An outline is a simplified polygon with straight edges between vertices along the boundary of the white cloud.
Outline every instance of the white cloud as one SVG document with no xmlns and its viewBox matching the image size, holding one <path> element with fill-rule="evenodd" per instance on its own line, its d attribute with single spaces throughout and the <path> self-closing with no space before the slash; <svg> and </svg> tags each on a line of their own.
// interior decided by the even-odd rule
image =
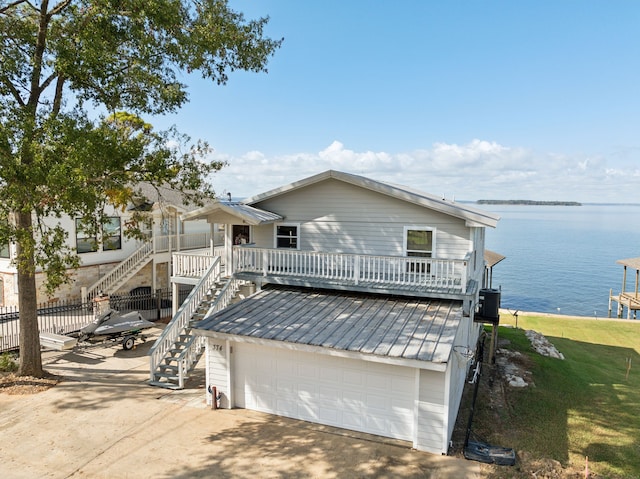
<svg viewBox="0 0 640 479">
<path fill-rule="evenodd" d="M 436 143 L 429 149 L 396 153 L 367 151 L 359 152 L 347 148 L 337 140 L 318 153 L 304 152 L 270 157 L 259 151 L 251 151 L 237 157 L 215 153 L 215 160 L 226 160 L 228 165 L 213 176 L 213 185 L 219 193 L 231 192 L 234 197 L 246 197 L 331 169 L 353 173 L 384 181 L 401 184 L 451 198 L 472 200 L 484 198 L 581 201 L 586 202 L 626 202 L 638 193 L 630 178 L 640 175 L 640 169 L 627 169 L 625 164 L 611 164 L 613 160 L 595 156 L 574 156 L 537 152 L 517 147 L 510 147 L 483 140 L 475 139 L 465 145 Z"/>
</svg>

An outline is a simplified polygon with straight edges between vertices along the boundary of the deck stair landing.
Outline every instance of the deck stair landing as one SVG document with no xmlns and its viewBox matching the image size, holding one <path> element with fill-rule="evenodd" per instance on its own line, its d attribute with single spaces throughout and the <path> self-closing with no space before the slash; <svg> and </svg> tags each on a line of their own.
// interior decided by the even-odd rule
<svg viewBox="0 0 640 479">
<path fill-rule="evenodd" d="M 150 350 L 150 385 L 171 389 L 183 389 L 189 374 L 196 366 L 204 351 L 205 338 L 194 334 L 193 329 L 204 318 L 220 310 L 241 297 L 238 292 L 242 282 L 236 278 L 232 277 L 224 279 L 220 277 L 220 263 L 216 261 L 195 287 Z"/>
</svg>

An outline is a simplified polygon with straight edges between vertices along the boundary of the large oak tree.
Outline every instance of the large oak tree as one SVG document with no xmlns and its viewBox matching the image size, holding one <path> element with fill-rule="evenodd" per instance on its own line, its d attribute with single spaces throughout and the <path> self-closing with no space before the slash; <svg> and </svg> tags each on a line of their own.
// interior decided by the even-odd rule
<svg viewBox="0 0 640 479">
<path fill-rule="evenodd" d="M 83 231 L 98 237 L 105 218 L 105 204 L 123 207 L 136 199 L 136 184 L 144 181 L 189 193 L 190 200 L 197 201 L 213 194 L 206 177 L 223 165 L 207 160 L 208 145 L 192 142 L 174 130 L 157 132 L 141 118 L 176 111 L 188 100 L 186 85 L 178 80 L 182 75 L 199 74 L 217 84 L 226 84 L 230 71 L 239 70 L 262 72 L 282 41 L 268 38 L 263 30 L 269 18 L 246 20 L 242 14 L 232 10 L 224 0 L 0 0 L 0 245 L 15 244 L 20 317 L 20 374 L 40 377 L 44 374 L 40 355 L 35 274 L 39 269 L 47 275 L 46 289 L 51 293 L 67 279 L 67 270 L 80 264 L 76 252 L 66 246 L 66 232 L 56 223 L 42 220 L 64 216 L 82 218 Z M 135 221 L 128 225 L 130 235 L 140 231 Z"/>
</svg>

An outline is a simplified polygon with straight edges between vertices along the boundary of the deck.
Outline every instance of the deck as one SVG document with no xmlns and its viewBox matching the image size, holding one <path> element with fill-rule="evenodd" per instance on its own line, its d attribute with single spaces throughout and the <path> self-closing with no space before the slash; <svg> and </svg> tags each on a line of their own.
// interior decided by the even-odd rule
<svg viewBox="0 0 640 479">
<path fill-rule="evenodd" d="M 409 296 L 435 297 L 445 299 L 460 299 L 469 294 L 474 294 L 473 286 L 476 282 L 470 281 L 469 261 L 465 259 L 441 259 L 422 257 L 410 257 L 367 255 L 259 248 L 255 247 L 234 247 L 232 272 L 239 278 L 261 284 L 275 284 L 305 287 Z M 187 277 L 197 277 L 213 257 L 182 256 L 178 253 L 174 253 L 174 276 Z"/>
<path fill-rule="evenodd" d="M 623 318 L 623 309 L 627 307 L 627 319 L 636 319 L 638 310 L 640 310 L 640 297 L 637 293 L 623 292 L 618 295 L 613 295 L 610 291 L 609 306 L 609 317 L 611 317 L 612 311 L 612 303 L 618 303 L 616 315 L 617 318 Z"/>
</svg>

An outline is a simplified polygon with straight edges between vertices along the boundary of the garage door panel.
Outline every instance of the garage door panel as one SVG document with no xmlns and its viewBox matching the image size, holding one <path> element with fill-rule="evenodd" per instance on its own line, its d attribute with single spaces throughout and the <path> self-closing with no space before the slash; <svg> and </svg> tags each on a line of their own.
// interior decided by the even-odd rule
<svg viewBox="0 0 640 479">
<path fill-rule="evenodd" d="M 368 411 L 381 413 L 384 414 L 388 411 L 391 405 L 391 400 L 388 395 L 379 394 L 373 393 L 368 393 L 366 396 L 365 404 Z"/>
<path fill-rule="evenodd" d="M 315 379 L 317 378 L 317 365 L 310 361 L 303 361 L 298 362 L 298 366 L 297 371 L 298 375 L 302 378 Z"/>
<path fill-rule="evenodd" d="M 343 422 L 342 427 L 353 430 L 358 431 L 367 432 L 365 418 L 361 413 L 354 413 L 348 415 L 346 411 L 343 415 Z"/>
<path fill-rule="evenodd" d="M 366 384 L 367 388 L 372 389 L 376 389 L 387 390 L 391 388 L 392 384 L 391 378 L 386 374 L 378 373 L 369 371 L 366 377 Z"/>
<path fill-rule="evenodd" d="M 323 382 L 340 383 L 342 380 L 342 371 L 339 367 L 335 366 L 324 367 L 318 370 L 318 376 L 319 380 Z"/>
<path fill-rule="evenodd" d="M 284 349 L 274 352 L 273 348 L 242 343 L 234 348 L 234 374 L 236 405 L 269 413 L 406 440 L 412 440 L 413 422 L 413 407 L 414 369 Z"/>
<path fill-rule="evenodd" d="M 344 383 L 353 387 L 357 387 L 364 386 L 365 380 L 365 376 L 363 371 L 354 369 L 345 369 L 343 372 L 343 381 Z"/>
</svg>

